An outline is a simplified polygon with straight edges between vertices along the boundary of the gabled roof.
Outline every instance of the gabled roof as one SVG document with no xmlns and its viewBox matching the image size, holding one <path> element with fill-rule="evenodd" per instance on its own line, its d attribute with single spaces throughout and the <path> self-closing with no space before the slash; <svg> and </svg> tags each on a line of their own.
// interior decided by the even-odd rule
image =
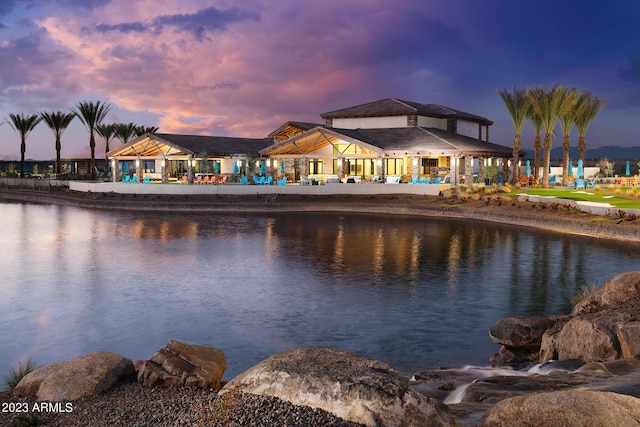
<svg viewBox="0 0 640 427">
<path fill-rule="evenodd" d="M 264 138 L 263 139 L 214 136 L 164 134 L 158 133 L 154 134 L 146 134 L 133 140 L 127 144 L 110 151 L 106 156 L 111 157 L 117 156 L 124 157 L 141 155 L 154 157 L 162 155 L 166 156 L 171 155 L 175 156 L 186 155 L 200 155 L 205 153 L 209 156 L 225 156 L 243 154 L 256 153 L 273 143 L 272 139 Z"/>
<path fill-rule="evenodd" d="M 323 119 L 347 118 L 382 117 L 395 116 L 414 115 L 441 118 L 462 119 L 476 122 L 487 125 L 494 124 L 489 119 L 437 104 L 425 104 L 402 100 L 394 98 L 389 98 L 381 100 L 320 114 Z"/>
<path fill-rule="evenodd" d="M 339 143 L 341 140 L 345 142 L 360 145 L 368 151 L 388 154 L 431 155 L 435 156 L 446 155 L 462 155 L 482 157 L 509 157 L 513 154 L 511 148 L 483 141 L 435 128 L 412 127 L 375 129 L 346 129 L 317 127 L 285 141 L 280 141 L 262 150 L 260 154 L 274 156 L 288 154 L 296 154 L 309 153 L 329 144 Z"/>
<path fill-rule="evenodd" d="M 291 137 L 313 128 L 321 125 L 316 123 L 293 121 L 288 121 L 277 129 L 270 133 L 268 137 L 271 139 L 283 140 Z"/>
</svg>

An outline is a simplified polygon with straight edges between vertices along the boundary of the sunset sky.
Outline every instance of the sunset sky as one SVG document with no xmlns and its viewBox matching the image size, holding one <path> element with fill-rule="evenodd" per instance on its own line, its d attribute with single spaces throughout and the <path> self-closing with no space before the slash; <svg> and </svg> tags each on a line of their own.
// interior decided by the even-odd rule
<svg viewBox="0 0 640 427">
<path fill-rule="evenodd" d="M 436 103 L 489 118 L 495 122 L 490 131 L 491 142 L 511 146 L 513 139 L 513 124 L 496 90 L 558 83 L 590 91 L 609 102 L 587 132 L 587 147 L 640 145 L 640 3 L 636 0 L 613 0 L 609 2 L 590 0 L 321 0 L 180 0 L 0 0 L 0 122 L 8 120 L 9 113 L 35 113 L 58 110 L 67 111 L 81 101 L 106 101 L 114 106 L 106 122 L 128 122 L 159 127 L 161 132 L 237 136 L 263 137 L 288 120 L 321 122 L 320 113 L 389 97 L 424 103 Z M 27 139 L 27 159 L 51 159 L 55 157 L 54 139 L 51 130 L 42 122 Z M 88 156 L 88 133 L 77 118 L 62 137 L 62 157 Z M 20 139 L 7 122 L 0 126 L 0 159 L 19 159 Z M 532 129 L 527 125 L 523 135 L 524 149 L 532 146 Z M 102 158 L 105 147 L 98 137 L 96 154 Z"/>
</svg>

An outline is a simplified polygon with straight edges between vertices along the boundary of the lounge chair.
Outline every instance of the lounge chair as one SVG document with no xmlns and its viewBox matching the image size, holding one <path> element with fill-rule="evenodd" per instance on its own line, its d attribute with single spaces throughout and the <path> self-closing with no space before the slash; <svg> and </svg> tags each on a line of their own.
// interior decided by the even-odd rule
<svg viewBox="0 0 640 427">
<path fill-rule="evenodd" d="M 595 186 L 596 178 L 590 179 L 592 180 L 587 181 L 586 185 L 586 189 L 595 189 Z"/>
<path fill-rule="evenodd" d="M 585 189 L 585 180 L 581 178 L 580 178 L 575 181 L 575 189 Z"/>
<path fill-rule="evenodd" d="M 266 181 L 265 184 L 266 185 L 271 185 L 273 181 L 273 176 L 269 175 L 271 176 L 268 176 Z"/>
<path fill-rule="evenodd" d="M 424 181 L 425 184 L 429 184 L 431 183 L 431 179 L 430 177 L 426 177 Z"/>
<path fill-rule="evenodd" d="M 127 183 L 128 183 L 132 180 L 131 179 L 129 175 L 125 175 L 122 180 L 122 182 Z"/>
<path fill-rule="evenodd" d="M 440 184 L 441 182 L 441 178 L 439 177 L 438 176 L 435 180 L 434 184 Z"/>
<path fill-rule="evenodd" d="M 143 183 L 146 184 L 151 183 L 151 177 L 149 176 L 147 176 L 143 178 Z"/>
<path fill-rule="evenodd" d="M 412 184 L 418 184 L 419 182 L 417 178 L 416 177 L 412 177 L 410 181 L 407 183 Z"/>
<path fill-rule="evenodd" d="M 554 175 L 550 177 L 549 182 L 548 180 L 549 185 L 555 185 L 557 184 L 556 177 L 555 175 Z"/>
<path fill-rule="evenodd" d="M 131 179 L 131 183 L 136 183 L 138 182 L 138 178 L 136 174 L 134 174 Z"/>
<path fill-rule="evenodd" d="M 241 184 L 243 185 L 247 185 L 248 184 L 248 180 L 246 176 L 242 176 L 241 180 Z M 226 178 L 226 176 L 223 178 L 223 182 L 224 184 L 226 180 L 224 178 Z"/>
</svg>

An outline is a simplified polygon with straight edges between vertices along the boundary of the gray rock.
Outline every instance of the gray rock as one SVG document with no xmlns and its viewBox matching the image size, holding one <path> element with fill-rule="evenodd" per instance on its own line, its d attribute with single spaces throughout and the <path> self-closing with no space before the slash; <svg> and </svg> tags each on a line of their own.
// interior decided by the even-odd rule
<svg viewBox="0 0 640 427">
<path fill-rule="evenodd" d="M 521 349 L 536 349 L 540 347 L 543 333 L 552 325 L 552 321 L 545 317 L 509 317 L 498 320 L 491 328 L 489 334 L 491 339 L 495 342 L 510 348 Z"/>
<path fill-rule="evenodd" d="M 447 407 L 438 400 L 425 397 L 409 388 L 409 380 L 382 362 L 359 357 L 352 353 L 327 349 L 311 349 L 302 348 L 290 350 L 274 355 L 236 377 L 223 387 L 219 394 L 239 391 L 252 394 L 275 397 L 296 405 L 322 409 L 346 420 L 370 426 L 444 426 L 455 425 Z"/>
<path fill-rule="evenodd" d="M 637 425 L 640 418 L 640 399 L 615 393 L 569 390 L 529 395 L 506 399 L 499 402 L 485 414 L 478 425 L 482 427 L 495 426 L 562 426 L 566 427 L 607 426 L 612 427 Z"/>
<path fill-rule="evenodd" d="M 223 350 L 197 345 L 188 344 L 172 340 L 154 354 L 150 361 L 136 362 L 139 366 L 138 373 L 138 381 L 147 387 L 152 388 L 158 386 L 162 387 L 177 386 L 194 386 L 206 388 L 220 389 L 222 378 L 226 369 L 226 360 Z"/>
<path fill-rule="evenodd" d="M 50 364 L 37 369 L 25 376 L 16 387 L 13 392 L 15 396 L 35 396 L 38 400 L 55 401 L 70 401 L 85 396 L 90 396 L 104 392 L 123 379 L 132 376 L 134 372 L 132 361 L 114 353 L 104 352 L 96 352 L 67 361 Z"/>
</svg>

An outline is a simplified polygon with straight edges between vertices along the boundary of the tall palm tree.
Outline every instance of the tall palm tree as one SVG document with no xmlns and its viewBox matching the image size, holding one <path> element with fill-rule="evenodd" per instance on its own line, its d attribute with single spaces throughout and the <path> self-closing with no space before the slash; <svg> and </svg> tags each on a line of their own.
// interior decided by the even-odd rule
<svg viewBox="0 0 640 427">
<path fill-rule="evenodd" d="M 144 135 L 148 133 L 152 134 L 157 132 L 159 128 L 154 126 L 146 126 L 148 127 L 142 126 L 136 126 L 135 131 L 135 135 L 138 137 Z"/>
<path fill-rule="evenodd" d="M 589 126 L 605 105 L 607 101 L 598 98 L 590 92 L 587 91 L 582 94 L 584 101 L 576 117 L 575 122 L 576 130 L 577 128 L 579 134 L 578 147 L 580 158 L 584 163 L 584 159 L 586 150 L 586 140 L 585 135 Z"/>
<path fill-rule="evenodd" d="M 519 181 L 519 155 L 522 144 L 521 133 L 525 123 L 525 119 L 529 110 L 531 101 L 527 95 L 526 89 L 519 89 L 514 87 L 513 91 L 509 92 L 505 89 L 498 90 L 498 94 L 502 99 L 512 119 L 514 125 L 515 131 L 513 146 L 513 154 L 514 168 L 513 181 L 514 183 Z"/>
<path fill-rule="evenodd" d="M 563 86 L 553 85 L 553 87 L 549 90 L 542 86 L 529 89 L 529 95 L 531 99 L 532 106 L 539 117 L 545 130 L 545 135 L 543 144 L 544 154 L 545 155 L 543 167 L 543 187 L 548 187 L 549 179 L 550 151 L 551 151 L 554 129 L 556 125 L 564 96 L 569 89 Z"/>
<path fill-rule="evenodd" d="M 76 116 L 74 112 L 66 113 L 59 111 L 45 112 L 39 114 L 41 118 L 52 131 L 55 137 L 56 159 L 56 174 L 61 174 L 61 137 L 64 132 L 71 122 Z"/>
<path fill-rule="evenodd" d="M 21 145 L 20 176 L 24 178 L 25 170 L 24 165 L 26 146 L 26 140 L 29 134 L 42 119 L 38 114 L 29 115 L 19 114 L 9 114 L 10 121 L 9 124 L 14 130 L 20 134 L 21 140 Z"/>
<path fill-rule="evenodd" d="M 96 128 L 97 133 L 102 137 L 105 143 L 105 173 L 108 173 L 109 168 L 109 164 L 107 154 L 110 150 L 110 143 L 115 136 L 115 124 L 99 124 Z"/>
<path fill-rule="evenodd" d="M 89 131 L 90 137 L 89 143 L 91 152 L 91 171 L 92 179 L 96 179 L 95 145 L 95 134 L 96 128 L 105 118 L 111 108 L 111 104 L 98 101 L 96 103 L 84 101 L 77 104 L 73 111 L 74 111 L 88 131 Z"/>
<path fill-rule="evenodd" d="M 114 136 L 121 141 L 123 145 L 128 143 L 130 139 L 134 138 L 136 135 L 136 124 L 129 122 L 131 123 L 123 123 L 115 124 Z"/>
<path fill-rule="evenodd" d="M 540 161 L 540 154 L 542 146 L 542 140 L 541 136 L 542 128 L 542 120 L 535 110 L 531 104 L 527 113 L 527 117 L 531 122 L 533 126 L 534 130 L 534 160 L 533 164 L 534 176 L 534 181 L 537 183 L 539 179 Z M 527 96 L 530 96 L 530 92 L 528 90 Z"/>
<path fill-rule="evenodd" d="M 565 185 L 568 181 L 568 168 L 570 145 L 570 132 L 575 123 L 576 116 L 582 102 L 583 102 L 577 89 L 572 88 L 567 90 L 563 98 L 558 115 L 560 125 L 563 137 L 562 145 L 563 151 L 563 173 L 562 180 Z"/>
</svg>

